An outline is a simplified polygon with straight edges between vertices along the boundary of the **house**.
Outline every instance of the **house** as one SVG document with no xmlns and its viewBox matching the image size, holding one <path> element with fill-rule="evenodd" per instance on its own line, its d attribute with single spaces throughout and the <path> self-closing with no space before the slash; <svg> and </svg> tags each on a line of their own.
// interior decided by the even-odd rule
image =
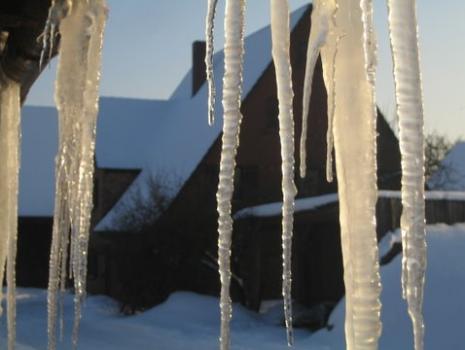
<svg viewBox="0 0 465 350">
<path fill-rule="evenodd" d="M 92 291 L 108 294 L 134 307 L 146 307 L 163 301 L 172 290 L 182 289 L 216 295 L 220 289 L 216 263 L 217 235 L 216 193 L 221 144 L 221 91 L 223 71 L 223 51 L 214 55 L 214 70 L 218 94 L 216 104 L 216 123 L 212 128 L 207 125 L 207 91 L 203 61 L 204 49 L 200 42 L 193 45 L 193 68 L 185 77 L 170 99 L 174 106 L 170 111 L 169 121 L 159 125 L 160 129 L 154 131 L 151 163 L 146 166 L 113 207 L 96 226 L 91 247 L 95 284 L 88 284 Z M 271 60 L 271 42 L 270 27 L 265 27 L 245 39 L 244 80 L 242 107 L 243 118 L 237 160 L 236 183 L 233 201 L 233 213 L 252 206 L 281 201 L 281 163 L 278 130 L 278 111 L 274 67 Z M 324 301 L 335 303 L 343 293 L 342 268 L 337 205 L 317 211 L 296 216 L 294 251 L 294 297 L 301 303 L 309 306 Z M 281 293 L 281 266 L 280 217 L 277 215 L 268 221 L 256 218 L 238 219 L 235 226 L 232 263 L 233 272 L 232 297 L 257 310 L 262 299 L 279 298 Z M 337 182 L 328 183 L 325 178 L 326 136 L 326 94 L 323 83 L 321 62 L 317 63 L 314 78 L 310 109 L 307 168 L 308 176 L 304 179 L 296 178 L 299 199 L 337 192 Z M 116 222 L 118 214 L 139 193 L 147 192 L 148 175 L 164 168 L 175 173 L 180 184 L 168 208 L 153 226 L 136 235 L 121 231 L 111 222 Z M 303 7 L 292 14 L 291 58 L 293 71 L 296 150 L 300 133 L 302 93 L 306 51 L 310 24 L 310 7 Z M 400 186 L 400 156 L 397 139 L 380 112 L 378 118 L 378 178 L 379 187 L 386 190 L 398 190 Z M 309 269 L 320 276 L 317 286 L 307 278 Z"/>
</svg>

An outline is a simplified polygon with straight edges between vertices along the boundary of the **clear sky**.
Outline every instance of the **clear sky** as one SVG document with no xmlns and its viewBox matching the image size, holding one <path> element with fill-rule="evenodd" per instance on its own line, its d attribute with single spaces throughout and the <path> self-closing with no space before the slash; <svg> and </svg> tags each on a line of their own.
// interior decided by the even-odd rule
<svg viewBox="0 0 465 350">
<path fill-rule="evenodd" d="M 110 11 L 104 45 L 101 94 L 105 96 L 117 96 L 162 99 L 168 98 L 191 65 L 191 43 L 195 40 L 204 39 L 205 16 L 207 0 L 108 0 Z M 465 2 L 458 0 L 443 2 L 424 0 L 417 1 L 420 31 L 421 61 L 423 78 L 426 131 L 435 130 L 452 138 L 465 136 L 465 63 Z M 379 48 L 377 88 L 378 104 L 389 120 L 394 120 L 395 110 L 391 62 L 387 26 L 386 0 L 375 0 L 375 23 L 377 30 Z M 56 58 L 51 67 L 44 72 L 32 89 L 27 101 L 31 105 L 52 105 Z M 269 0 L 248 0 L 247 5 L 246 32 L 250 33 L 269 24 Z M 215 46 L 217 50 L 223 47 L 223 28 L 224 0 L 219 0 L 216 25 Z M 308 4 L 308 0 L 289 0 L 292 9 Z"/>
</svg>

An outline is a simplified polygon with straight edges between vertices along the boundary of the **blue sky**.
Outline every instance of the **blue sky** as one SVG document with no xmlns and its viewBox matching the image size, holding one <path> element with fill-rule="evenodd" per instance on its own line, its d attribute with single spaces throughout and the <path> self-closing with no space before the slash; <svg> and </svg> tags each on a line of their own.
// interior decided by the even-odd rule
<svg viewBox="0 0 465 350">
<path fill-rule="evenodd" d="M 204 38 L 204 21 L 207 0 L 108 0 L 110 10 L 104 46 L 101 94 L 107 96 L 118 96 L 163 99 L 169 96 L 191 65 L 191 42 Z M 427 131 L 435 130 L 452 138 L 465 136 L 465 89 L 463 85 L 465 81 L 465 20 L 465 1 L 451 0 L 443 4 L 429 0 L 418 1 L 418 9 L 426 127 Z M 391 60 L 387 30 L 387 13 L 385 0 L 375 0 L 375 23 L 377 30 L 379 49 L 377 87 L 378 104 L 389 120 L 393 120 L 395 113 Z M 56 62 L 42 75 L 32 89 L 26 103 L 32 105 L 53 105 L 53 84 Z M 269 24 L 269 0 L 249 0 L 247 5 L 246 32 L 250 33 Z M 220 0 L 217 15 L 215 39 L 216 50 L 221 49 L 223 44 L 223 26 L 224 0 Z M 308 0 L 289 0 L 292 9 L 308 4 Z"/>
</svg>

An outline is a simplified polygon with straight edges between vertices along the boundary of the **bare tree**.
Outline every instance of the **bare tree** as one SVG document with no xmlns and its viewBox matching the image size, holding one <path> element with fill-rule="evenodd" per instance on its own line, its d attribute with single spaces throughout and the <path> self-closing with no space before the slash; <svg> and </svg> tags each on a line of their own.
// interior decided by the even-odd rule
<svg viewBox="0 0 465 350">
<path fill-rule="evenodd" d="M 436 132 L 432 132 L 425 137 L 425 173 L 426 179 L 430 179 L 428 184 L 431 189 L 436 189 L 445 188 L 443 187 L 453 185 L 453 182 L 457 181 L 456 170 L 452 164 L 444 162 L 444 160 L 453 147 L 461 140 L 459 139 L 452 141 L 444 135 L 440 134 Z"/>
<path fill-rule="evenodd" d="M 142 232 L 145 228 L 150 228 L 167 208 L 172 199 L 172 187 L 168 183 L 166 176 L 159 174 L 153 174 L 148 177 L 147 183 L 148 193 L 143 193 L 139 191 L 133 194 L 129 202 L 125 205 L 118 209 L 117 217 L 115 225 L 120 231 L 135 232 Z"/>
</svg>

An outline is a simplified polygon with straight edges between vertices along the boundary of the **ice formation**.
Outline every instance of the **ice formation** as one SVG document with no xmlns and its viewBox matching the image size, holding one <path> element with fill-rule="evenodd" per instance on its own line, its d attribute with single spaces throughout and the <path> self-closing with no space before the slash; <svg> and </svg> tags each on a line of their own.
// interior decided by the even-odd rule
<svg viewBox="0 0 465 350">
<path fill-rule="evenodd" d="M 235 159 L 239 142 L 240 125 L 242 118 L 241 111 L 242 67 L 244 48 L 244 28 L 245 0 L 227 0 L 226 3 L 224 24 L 225 28 L 225 37 L 224 58 L 225 70 L 223 82 L 223 98 L 224 120 L 221 157 L 217 197 L 219 218 L 218 223 L 219 238 L 218 243 L 218 261 L 221 283 L 220 307 L 221 311 L 221 327 L 220 346 L 221 350 L 229 350 L 230 340 L 230 321 L 232 314 L 232 307 L 229 289 L 231 277 L 230 263 L 232 230 L 233 222 L 231 215 L 231 203 L 234 187 Z"/>
<path fill-rule="evenodd" d="M 399 123 L 399 139 L 402 161 L 402 201 L 403 209 L 401 221 L 403 255 L 402 264 L 402 277 L 403 295 L 408 304 L 408 309 L 413 325 L 415 349 L 422 350 L 424 329 L 422 311 L 424 282 L 426 266 L 425 210 L 424 199 L 424 151 L 423 128 L 423 112 L 416 12 L 416 1 L 388 0 L 390 38 L 393 57 L 397 112 Z"/>
<path fill-rule="evenodd" d="M 211 126 L 214 122 L 215 116 L 215 109 L 214 111 L 216 92 L 213 71 L 213 62 L 214 40 L 214 23 L 215 17 L 216 7 L 218 0 L 208 0 L 208 7 L 206 19 L 206 55 L 205 59 L 206 69 L 206 77 L 208 85 L 208 121 Z"/>
<path fill-rule="evenodd" d="M 300 142 L 300 177 L 306 177 L 306 142 L 307 136 L 309 107 L 311 98 L 313 75 L 319 53 L 321 55 L 323 70 L 323 76 L 327 92 L 327 125 L 326 146 L 327 151 L 326 160 L 326 177 L 328 182 L 333 182 L 333 163 L 332 154 L 334 146 L 333 133 L 333 124 L 335 105 L 335 87 L 336 83 L 334 78 L 335 70 L 335 63 L 337 52 L 338 43 L 342 36 L 335 25 L 335 19 L 337 8 L 337 4 L 335 0 L 315 0 L 313 4 L 312 19 L 312 25 L 309 36 L 307 51 L 307 58 L 305 74 L 302 110 L 302 128 Z"/>
<path fill-rule="evenodd" d="M 41 36 L 42 42 L 42 49 L 39 62 L 39 67 L 41 68 L 45 59 L 49 62 L 53 54 L 55 39 L 58 33 L 59 24 L 62 19 L 66 17 L 72 6 L 72 0 L 52 0 L 51 5 L 49 9 L 48 16 L 46 21 L 44 30 Z"/>
<path fill-rule="evenodd" d="M 313 77 L 315 66 L 320 53 L 320 50 L 326 42 L 330 29 L 333 12 L 331 1 L 315 0 L 313 6 L 311 18 L 311 28 L 308 41 L 304 85 L 302 111 L 302 126 L 300 142 L 300 175 L 302 178 L 306 176 L 306 141 L 307 137 L 309 106 L 311 97 Z M 332 66 L 327 68 L 332 70 Z"/>
<path fill-rule="evenodd" d="M 380 312 L 380 283 L 376 229 L 375 207 L 377 194 L 376 175 L 376 117 L 374 104 L 373 81 L 369 78 L 371 66 L 366 59 L 366 52 L 374 47 L 367 43 L 363 18 L 369 18 L 365 8 L 362 10 L 360 2 L 351 0 L 339 0 L 336 15 L 336 26 L 345 36 L 339 41 L 335 65 L 335 74 L 334 78 L 337 82 L 335 90 L 334 135 L 340 211 L 341 239 L 343 253 L 344 277 L 346 292 L 346 322 L 345 326 L 347 349 L 376 349 L 381 331 Z M 353 84 L 356 80 L 358 89 L 354 89 Z M 370 58 L 374 55 L 374 51 L 369 51 Z"/>
<path fill-rule="evenodd" d="M 284 302 L 284 311 L 288 345 L 292 345 L 293 341 L 292 328 L 292 300 L 291 296 L 292 276 L 291 262 L 294 204 L 294 200 L 297 192 L 294 181 L 294 134 L 293 101 L 292 72 L 290 60 L 290 38 L 289 9 L 287 0 L 270 0 L 271 10 L 272 55 L 275 67 L 279 106 L 279 132 L 281 143 L 283 204 L 282 209 L 282 240 L 283 258 L 282 291 Z"/>
<path fill-rule="evenodd" d="M 346 340 L 348 349 L 376 349 L 381 331 L 380 312 L 380 285 L 377 242 L 375 226 L 376 182 L 376 107 L 374 97 L 374 92 L 376 57 L 376 44 L 373 31 L 372 4 L 370 0 L 354 1 L 350 0 L 328 1 L 321 0 L 314 3 L 311 32 L 309 38 L 303 104 L 300 174 L 305 177 L 306 121 L 310 99 L 313 72 L 319 52 L 321 54 L 324 79 L 327 91 L 327 110 L 328 118 L 326 175 L 328 181 L 332 181 L 332 153 L 334 140 L 336 144 L 340 212 L 341 236 L 344 265 L 344 277 L 346 289 Z M 358 81 L 358 89 L 353 89 L 352 85 L 354 81 Z M 354 162 L 355 157 L 361 161 Z"/>
<path fill-rule="evenodd" d="M 16 291 L 15 270 L 18 216 L 18 183 L 20 150 L 19 146 L 20 142 L 20 85 L 16 82 L 0 76 L 0 191 L 2 198 L 2 203 L 0 206 L 0 279 L 2 282 L 6 264 L 7 296 L 7 318 L 8 340 L 8 350 L 14 349 L 16 334 L 15 328 L 16 318 Z M 2 288 L 0 288 L 0 301 L 2 298 Z M 0 305 L 0 315 L 2 312 Z"/>
<path fill-rule="evenodd" d="M 59 148 L 56 160 L 56 190 L 54 219 L 50 260 L 48 308 L 48 332 L 50 349 L 56 349 L 56 334 L 58 290 L 65 287 L 68 245 L 70 250 L 70 274 L 74 281 L 75 303 L 75 316 L 73 332 L 73 345 L 77 346 L 77 341 L 81 308 L 86 289 L 87 252 L 92 204 L 96 117 L 98 112 L 98 93 L 102 39 L 106 16 L 105 0 L 80 0 L 66 3 L 68 15 L 58 23 L 61 36 L 59 62 L 57 74 L 55 98 L 59 115 Z M 54 2 L 58 9 L 51 9 L 50 13 L 60 12 L 64 2 Z"/>
</svg>

